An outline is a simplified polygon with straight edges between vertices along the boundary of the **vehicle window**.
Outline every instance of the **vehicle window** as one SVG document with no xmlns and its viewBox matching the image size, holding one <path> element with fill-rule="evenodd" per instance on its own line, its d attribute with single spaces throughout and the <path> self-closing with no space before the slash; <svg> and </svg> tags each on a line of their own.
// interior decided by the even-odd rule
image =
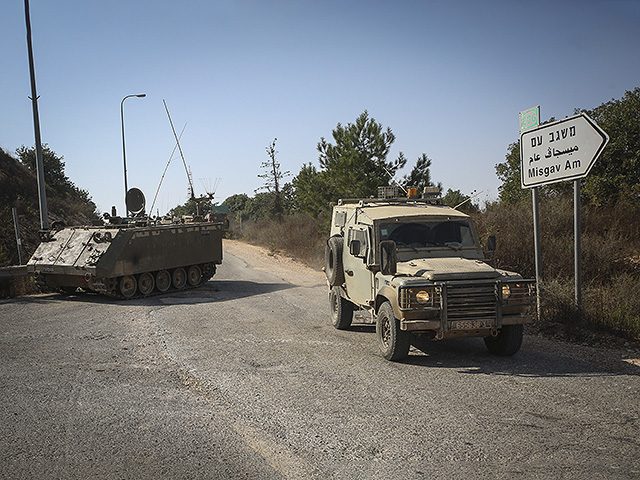
<svg viewBox="0 0 640 480">
<path fill-rule="evenodd" d="M 394 240 L 398 246 L 409 246 L 414 248 L 440 246 L 449 246 L 449 244 L 458 244 L 463 247 L 475 247 L 473 235 L 468 222 L 464 221 L 451 221 L 433 222 L 426 221 L 422 222 L 398 223 L 384 223 L 380 225 L 380 240 Z"/>
</svg>

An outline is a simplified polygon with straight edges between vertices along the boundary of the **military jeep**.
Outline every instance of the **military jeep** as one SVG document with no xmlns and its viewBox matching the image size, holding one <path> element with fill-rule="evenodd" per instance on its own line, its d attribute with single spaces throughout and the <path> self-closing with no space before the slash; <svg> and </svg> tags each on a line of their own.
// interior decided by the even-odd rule
<svg viewBox="0 0 640 480">
<path fill-rule="evenodd" d="M 419 199 L 414 189 L 409 189 L 409 197 L 399 198 L 396 189 L 381 188 L 378 198 L 340 200 L 333 209 L 331 231 L 326 247 L 324 268 L 330 289 L 329 295 L 332 324 L 339 329 L 348 329 L 353 322 L 355 310 L 365 310 L 363 323 L 375 323 L 379 346 L 385 359 L 396 361 L 407 358 L 413 338 L 424 335 L 434 340 L 461 337 L 482 337 L 490 353 L 505 356 L 513 355 L 520 349 L 523 338 L 523 325 L 533 321 L 535 312 L 535 280 L 523 279 L 521 275 L 492 267 L 487 262 L 471 217 L 451 207 L 442 205 L 436 189 L 426 189 Z M 490 251 L 495 249 L 495 237 L 490 237 L 487 242 Z"/>
</svg>

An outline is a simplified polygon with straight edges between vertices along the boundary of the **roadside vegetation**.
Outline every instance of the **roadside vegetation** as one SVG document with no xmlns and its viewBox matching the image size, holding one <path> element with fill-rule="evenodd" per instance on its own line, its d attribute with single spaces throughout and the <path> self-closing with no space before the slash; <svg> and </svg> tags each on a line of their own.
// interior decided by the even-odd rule
<svg viewBox="0 0 640 480">
<path fill-rule="evenodd" d="M 537 331 L 587 342 L 593 341 L 606 332 L 634 340 L 640 340 L 640 102 L 640 88 L 635 88 L 619 100 L 612 100 L 590 110 L 578 109 L 567 114 L 585 112 L 610 135 L 610 142 L 586 179 L 582 180 L 582 310 L 575 309 L 574 274 L 573 192 L 572 182 L 549 185 L 540 189 L 541 246 L 542 258 L 542 317 L 534 327 Z M 378 186 L 391 185 L 391 177 L 408 163 L 402 152 L 395 160 L 388 161 L 387 156 L 395 137 L 390 128 L 385 129 L 365 112 L 353 122 L 334 128 L 332 141 L 321 138 L 318 144 L 318 167 L 311 163 L 303 165 L 299 173 L 276 191 L 266 183 L 264 191 L 251 196 L 240 194 L 231 196 L 223 202 L 230 208 L 231 235 L 268 248 L 272 253 L 292 256 L 316 268 L 321 268 L 324 260 L 324 246 L 329 233 L 331 207 L 340 198 L 365 198 L 376 194 Z M 505 159 L 495 165 L 496 173 L 502 183 L 497 201 L 479 205 L 471 199 L 458 208 L 474 217 L 483 241 L 490 235 L 496 235 L 499 244 L 491 259 L 494 266 L 517 271 L 527 277 L 535 278 L 534 248 L 531 192 L 520 187 L 520 146 L 517 140 L 507 147 Z M 436 185 L 430 175 L 431 159 L 423 153 L 409 174 L 398 180 L 401 185 L 422 188 Z M 450 188 L 444 191 L 443 202 L 454 207 L 471 198 L 474 192 L 465 193 Z M 279 173 L 274 141 L 270 155 L 272 171 Z"/>
<path fill-rule="evenodd" d="M 504 160 L 496 159 L 495 171 L 501 183 L 497 200 L 481 205 L 473 200 L 473 193 L 444 187 L 429 175 L 433 160 L 424 153 L 416 159 L 408 174 L 398 179 L 397 173 L 410 162 L 401 151 L 395 159 L 387 159 L 395 136 L 389 127 L 384 127 L 365 111 L 351 123 L 336 125 L 331 139 L 319 138 L 317 163 L 304 163 L 296 175 L 281 170 L 278 160 L 277 139 L 265 147 L 267 158 L 259 164 L 264 185 L 250 196 L 245 193 L 232 195 L 222 203 L 229 208 L 230 236 L 267 247 L 272 254 L 288 255 L 319 269 L 323 266 L 325 242 L 329 232 L 331 207 L 341 198 L 364 198 L 377 195 L 377 186 L 392 186 L 394 176 L 402 187 L 439 186 L 443 193 L 443 202 L 474 216 L 483 243 L 489 235 L 497 236 L 498 244 L 491 260 L 496 267 L 514 270 L 528 277 L 535 277 L 531 197 L 531 192 L 520 187 L 519 140 L 508 146 Z M 542 318 L 535 326 L 540 332 L 571 337 L 588 342 L 607 331 L 628 339 L 640 340 L 640 120 L 640 88 L 636 88 L 617 100 L 612 100 L 590 110 L 577 109 L 567 115 L 584 111 L 610 135 L 610 141 L 587 178 L 582 181 L 582 311 L 574 307 L 573 240 L 573 190 L 570 181 L 541 187 Z M 16 151 L 17 159 L 0 150 L 0 267 L 17 263 L 11 208 L 17 206 L 22 231 L 24 255 L 27 259 L 37 246 L 38 211 L 33 148 L 21 147 Z M 50 217 L 73 225 L 100 222 L 89 193 L 75 186 L 65 175 L 63 158 L 45 146 L 44 156 Z M 175 215 L 195 215 L 196 203 L 189 201 L 171 211 Z M 7 283 L 0 285 L 0 296 L 29 291 L 29 286 L 17 288 Z"/>
<path fill-rule="evenodd" d="M 26 262 L 39 244 L 38 233 L 40 226 L 35 160 L 36 156 L 34 147 L 28 148 L 23 146 L 18 148 L 14 157 L 0 149 L 0 267 L 19 264 L 12 210 L 16 208 L 22 243 L 23 258 Z M 58 155 L 45 144 L 43 148 L 43 155 L 49 222 L 62 222 L 69 225 L 83 225 L 101 223 L 97 210 L 87 191 L 79 188 L 66 176 L 64 158 Z M 13 281 L 6 279 L 0 279 L 0 297 L 19 295 L 36 292 L 37 288 L 30 277 Z"/>
</svg>

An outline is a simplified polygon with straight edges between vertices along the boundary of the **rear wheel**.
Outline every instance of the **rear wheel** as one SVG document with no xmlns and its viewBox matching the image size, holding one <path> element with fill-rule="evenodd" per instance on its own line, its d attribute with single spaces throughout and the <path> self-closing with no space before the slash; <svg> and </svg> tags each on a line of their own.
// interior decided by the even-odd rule
<svg viewBox="0 0 640 480">
<path fill-rule="evenodd" d="M 152 293 L 154 289 L 155 283 L 153 275 L 150 273 L 142 273 L 138 279 L 138 288 L 141 294 L 146 296 Z"/>
<path fill-rule="evenodd" d="M 164 292 L 168 290 L 171 285 L 171 276 L 167 270 L 160 270 L 156 275 L 156 287 L 160 292 Z"/>
<path fill-rule="evenodd" d="M 172 276 L 172 282 L 175 289 L 181 289 L 185 287 L 187 280 L 187 276 L 184 268 L 180 267 L 174 270 Z"/>
<path fill-rule="evenodd" d="M 199 284 L 202 279 L 202 272 L 199 266 L 195 265 L 192 265 L 188 270 L 187 275 L 187 279 L 190 286 L 195 286 Z"/>
<path fill-rule="evenodd" d="M 129 276 L 124 276 L 120 278 L 119 285 L 120 292 L 124 298 L 131 298 L 135 295 L 137 288 L 137 282 L 134 276 L 128 275 Z"/>
<path fill-rule="evenodd" d="M 400 330 L 400 323 L 395 317 L 391 304 L 387 301 L 382 304 L 378 312 L 376 327 L 376 332 L 378 339 L 380 349 L 383 355 L 387 360 L 398 361 L 407 357 L 410 347 L 410 333 Z"/>
<path fill-rule="evenodd" d="M 333 287 L 330 291 L 329 296 L 332 322 L 333 326 L 338 329 L 348 329 L 352 323 L 354 307 L 353 303 L 343 298 L 340 294 L 340 287 Z"/>
<path fill-rule="evenodd" d="M 485 337 L 484 340 L 486 346 L 490 353 L 502 356 L 511 356 L 518 352 L 522 344 L 523 338 L 523 332 L 524 328 L 522 324 L 517 325 L 507 325 L 502 327 L 496 337 Z"/>
</svg>

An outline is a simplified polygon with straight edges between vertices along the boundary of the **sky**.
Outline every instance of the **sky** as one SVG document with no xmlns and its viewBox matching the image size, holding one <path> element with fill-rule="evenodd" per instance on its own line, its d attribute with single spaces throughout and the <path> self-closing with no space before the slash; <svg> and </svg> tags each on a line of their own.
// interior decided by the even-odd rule
<svg viewBox="0 0 640 480">
<path fill-rule="evenodd" d="M 431 179 L 463 193 L 481 192 L 478 201 L 496 200 L 500 184 L 494 165 L 504 161 L 509 145 L 519 139 L 519 112 L 540 104 L 542 120 L 572 116 L 576 108 L 591 109 L 640 86 L 640 1 L 395 1 L 136 0 L 85 1 L 75 0 L 30 0 L 30 7 L 42 142 L 64 158 L 66 175 L 80 188 L 87 190 L 101 212 L 124 209 L 124 185 L 121 104 L 124 112 L 128 186 L 143 190 L 149 211 L 166 167 L 166 174 L 151 214 L 162 214 L 187 200 L 187 177 L 165 109 L 164 99 L 180 141 L 185 161 L 192 173 L 196 195 L 210 193 L 217 184 L 214 202 L 242 192 L 251 196 L 264 184 L 262 163 L 268 160 L 266 149 L 276 137 L 277 159 L 289 182 L 306 163 L 319 167 L 317 145 L 322 136 L 329 141 L 336 125 L 351 123 L 364 111 L 396 136 L 388 160 L 395 159 L 401 151 L 409 161 L 397 178 L 409 172 L 423 152 L 432 160 Z M 0 148 L 12 155 L 19 146 L 35 144 L 23 0 L 3 0 L 0 21 L 1 74 L 0 79 Z M 122 98 L 144 92 L 143 98 Z"/>
</svg>

